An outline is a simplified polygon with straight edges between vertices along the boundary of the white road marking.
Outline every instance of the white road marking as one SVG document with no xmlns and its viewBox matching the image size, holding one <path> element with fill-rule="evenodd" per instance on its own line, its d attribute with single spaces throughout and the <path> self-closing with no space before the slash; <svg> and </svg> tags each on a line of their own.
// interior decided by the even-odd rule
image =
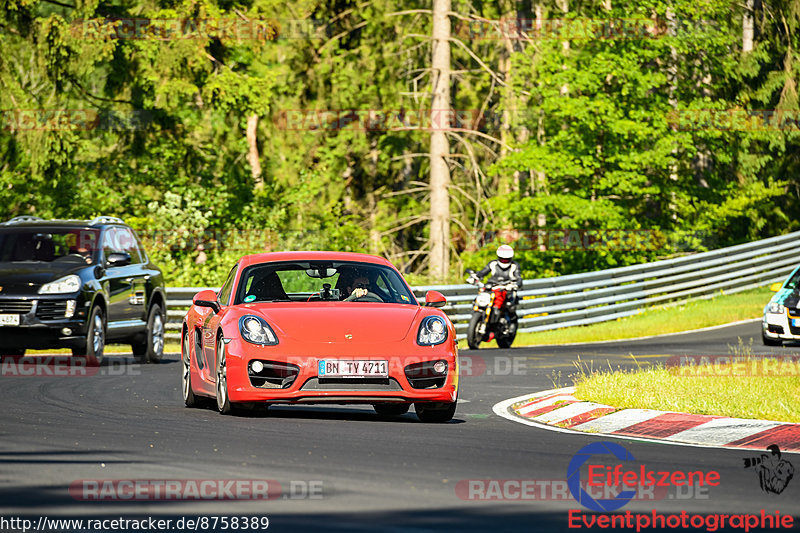
<svg viewBox="0 0 800 533">
<path fill-rule="evenodd" d="M 741 419 L 735 418 L 721 418 L 711 420 L 698 426 L 688 429 L 668 437 L 665 439 L 686 442 L 699 442 L 705 444 L 723 445 L 743 439 L 783 424 L 779 422 Z"/>
<path fill-rule="evenodd" d="M 566 406 L 533 418 L 538 421 L 544 423 L 558 423 L 578 416 L 600 408 L 609 408 L 610 406 L 592 402 L 580 402 L 572 404 Z"/>
<path fill-rule="evenodd" d="M 605 433 L 611 433 L 654 418 L 665 413 L 665 411 L 642 409 L 624 409 L 624 410 L 613 413 L 585 423 L 574 426 L 574 430 Z"/>
</svg>

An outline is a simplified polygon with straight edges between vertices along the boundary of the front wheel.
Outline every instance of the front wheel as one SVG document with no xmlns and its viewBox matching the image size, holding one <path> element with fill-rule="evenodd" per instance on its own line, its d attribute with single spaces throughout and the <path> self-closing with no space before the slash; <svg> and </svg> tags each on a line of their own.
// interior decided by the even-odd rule
<svg viewBox="0 0 800 533">
<path fill-rule="evenodd" d="M 101 363 L 104 355 L 105 337 L 106 326 L 103 312 L 101 308 L 96 306 L 92 309 L 88 323 L 88 329 L 86 338 L 79 347 L 71 349 L 73 356 L 85 356 L 90 360 L 97 364 Z"/>
<path fill-rule="evenodd" d="M 165 330 L 164 325 L 164 320 L 161 308 L 158 304 L 154 304 L 151 308 L 147 322 L 144 341 L 140 343 L 131 344 L 134 355 L 139 363 L 159 363 L 163 355 Z"/>
<path fill-rule="evenodd" d="M 767 337 L 763 331 L 762 332 L 762 341 L 765 346 L 782 346 L 782 341 L 779 339 L 771 339 Z"/>
<path fill-rule="evenodd" d="M 504 335 L 499 335 L 496 337 L 496 341 L 499 348 L 504 349 L 510 348 L 515 339 L 517 331 L 517 325 L 516 320 L 512 320 L 508 327 L 508 333 Z"/>
<path fill-rule="evenodd" d="M 474 312 L 469 323 L 467 335 L 467 341 L 470 349 L 477 350 L 482 339 L 483 335 L 478 333 L 478 326 L 482 323 L 484 315 L 480 312 Z"/>
<path fill-rule="evenodd" d="M 419 403 L 415 404 L 415 411 L 420 421 L 426 423 L 442 423 L 450 421 L 454 416 L 457 404 L 457 402 L 451 402 L 453 403 L 435 404 L 429 404 Z"/>
<path fill-rule="evenodd" d="M 218 411 L 224 415 L 234 414 L 238 412 L 240 406 L 232 403 L 229 398 L 228 389 L 227 370 L 226 351 L 225 344 L 221 336 L 218 340 L 217 353 L 216 393 L 216 400 Z"/>
</svg>

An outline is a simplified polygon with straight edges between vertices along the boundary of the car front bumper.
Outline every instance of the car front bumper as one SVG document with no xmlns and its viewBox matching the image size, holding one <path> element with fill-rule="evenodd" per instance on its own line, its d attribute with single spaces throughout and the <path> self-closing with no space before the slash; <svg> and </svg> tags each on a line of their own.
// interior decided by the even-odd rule
<svg viewBox="0 0 800 533">
<path fill-rule="evenodd" d="M 762 322 L 762 332 L 765 338 L 773 340 L 778 340 L 791 341 L 800 340 L 800 317 L 790 316 L 788 312 L 782 313 L 765 313 Z M 794 319 L 796 326 L 792 325 Z"/>
<path fill-rule="evenodd" d="M 226 345 L 226 355 L 229 398 L 233 402 L 299 403 L 340 403 L 419 402 L 450 403 L 456 401 L 458 390 L 458 371 L 457 356 L 454 345 L 445 345 L 430 347 L 419 347 L 403 350 L 401 346 L 375 346 L 375 350 L 366 350 L 378 355 L 316 354 L 312 356 L 300 353 L 287 354 L 273 346 L 263 347 L 255 346 L 240 340 L 234 340 Z M 327 378 L 319 375 L 319 362 L 324 359 L 357 360 L 386 360 L 388 364 L 388 378 Z M 250 370 L 250 362 L 255 360 L 284 362 L 297 368 L 296 375 L 288 386 L 273 385 L 266 387 L 254 386 Z M 407 376 L 406 369 L 410 365 L 428 365 L 436 361 L 445 361 L 448 365 L 445 373 L 429 378 L 428 374 Z"/>
<path fill-rule="evenodd" d="M 45 349 L 63 347 L 78 347 L 85 338 L 87 331 L 87 324 L 84 309 L 77 307 L 83 303 L 81 299 L 59 297 L 22 297 L 6 296 L 0 299 L 0 315 L 19 317 L 16 325 L 0 325 L 0 348 L 16 348 Z M 74 313 L 69 317 L 64 316 L 68 299 L 74 302 Z"/>
</svg>

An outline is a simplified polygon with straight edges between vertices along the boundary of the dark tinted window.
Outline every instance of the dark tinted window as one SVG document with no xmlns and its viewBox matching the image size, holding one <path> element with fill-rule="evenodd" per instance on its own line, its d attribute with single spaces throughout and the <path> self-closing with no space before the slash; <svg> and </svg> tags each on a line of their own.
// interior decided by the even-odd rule
<svg viewBox="0 0 800 533">
<path fill-rule="evenodd" d="M 0 262 L 83 262 L 87 264 L 93 264 L 96 260 L 97 254 L 98 230 L 84 229 L 47 228 L 21 228 L 17 229 L 6 229 L 0 230 Z"/>
<path fill-rule="evenodd" d="M 110 227 L 104 232 L 103 245 L 104 254 L 106 258 L 112 253 L 128 253 L 131 257 L 131 263 L 135 264 L 143 262 L 143 258 L 138 246 L 137 241 L 133 233 L 129 228 L 123 227 Z"/>
</svg>

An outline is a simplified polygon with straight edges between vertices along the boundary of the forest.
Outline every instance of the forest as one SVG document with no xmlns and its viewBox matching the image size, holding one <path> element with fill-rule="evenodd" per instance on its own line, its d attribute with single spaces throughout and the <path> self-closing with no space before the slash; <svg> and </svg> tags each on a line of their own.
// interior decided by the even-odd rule
<svg viewBox="0 0 800 533">
<path fill-rule="evenodd" d="M 616 267 L 731 245 L 800 229 L 800 0 L 504 0 L 358 1 L 194 0 L 4 0 L 0 5 L 0 221 L 21 215 L 82 219 L 101 214 L 123 217 L 139 234 L 170 285 L 216 286 L 239 255 L 260 251 L 321 249 L 365 252 L 387 257 L 414 283 L 459 282 L 466 268 L 481 268 L 501 243 L 512 243 L 526 279 Z"/>
</svg>

